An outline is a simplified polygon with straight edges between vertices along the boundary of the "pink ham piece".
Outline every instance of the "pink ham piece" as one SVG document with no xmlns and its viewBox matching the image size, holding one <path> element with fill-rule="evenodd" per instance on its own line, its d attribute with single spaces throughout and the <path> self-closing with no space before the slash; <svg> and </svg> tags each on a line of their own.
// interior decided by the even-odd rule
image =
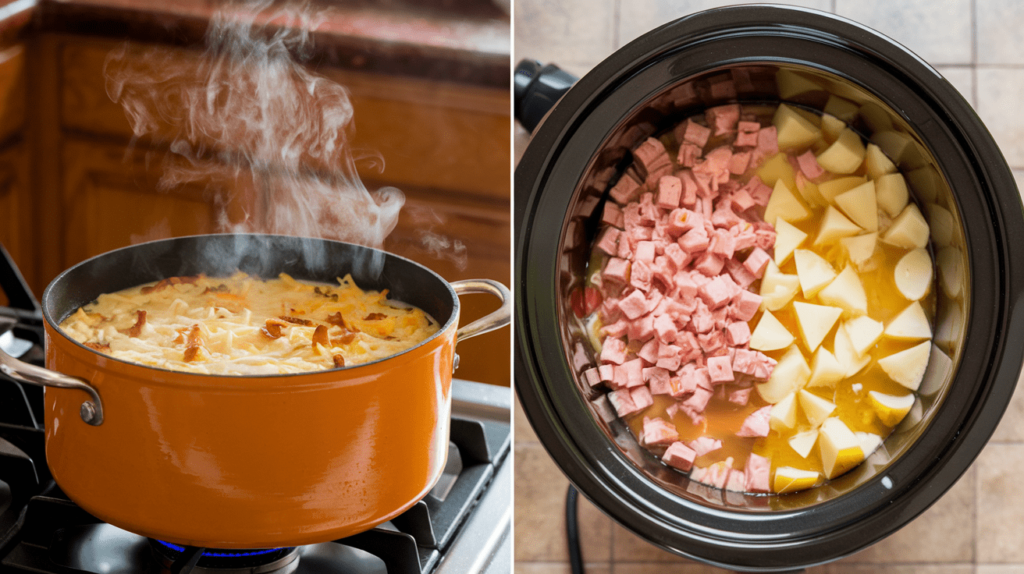
<svg viewBox="0 0 1024 574">
<path fill-rule="evenodd" d="M 730 160 L 728 168 L 730 173 L 734 175 L 741 175 L 747 171 L 751 161 L 752 153 L 750 152 L 741 152 L 739 153 L 734 153 Z"/>
<path fill-rule="evenodd" d="M 740 117 L 740 106 L 737 104 L 726 105 L 713 107 L 706 110 L 706 120 L 709 126 L 714 126 L 715 130 L 714 135 L 724 135 L 735 131 Z"/>
<path fill-rule="evenodd" d="M 637 355 L 649 363 L 656 363 L 659 357 L 659 343 L 657 339 L 652 339 L 643 345 Z"/>
<path fill-rule="evenodd" d="M 757 278 L 761 278 L 770 260 L 770 256 L 765 251 L 759 247 L 756 247 L 748 256 L 744 262 L 744 267 L 753 275 Z"/>
<path fill-rule="evenodd" d="M 725 260 L 725 268 L 729 275 L 739 287 L 745 289 L 751 285 L 757 278 L 741 263 L 734 259 Z"/>
<path fill-rule="evenodd" d="M 630 271 L 630 262 L 617 257 L 613 257 L 608 260 L 602 272 L 602 277 L 603 281 L 614 283 L 620 285 L 627 284 Z M 624 244 L 627 242 L 621 242 L 620 245 Z"/>
<path fill-rule="evenodd" d="M 675 342 L 677 335 L 677 330 L 674 322 L 669 315 L 661 315 L 654 320 L 654 328 L 658 338 L 662 342 L 668 344 Z"/>
<path fill-rule="evenodd" d="M 735 389 L 730 392 L 728 397 L 728 401 L 733 404 L 740 406 L 744 406 L 748 404 L 750 395 L 754 387 L 746 387 L 748 388 Z"/>
<path fill-rule="evenodd" d="M 678 432 L 676 428 L 672 423 L 658 417 L 651 418 L 645 417 L 643 422 L 642 439 L 642 443 L 649 446 L 668 445 L 678 441 Z"/>
<path fill-rule="evenodd" d="M 800 170 L 808 179 L 814 179 L 821 176 L 826 171 L 818 163 L 812 150 L 809 150 L 796 159 Z"/>
<path fill-rule="evenodd" d="M 637 168 L 638 173 L 645 179 L 649 176 L 656 173 L 665 166 L 671 167 L 671 160 L 668 155 L 663 144 L 657 138 L 648 138 L 633 151 L 633 156 L 635 161 L 633 165 Z"/>
<path fill-rule="evenodd" d="M 590 387 L 597 386 L 601 381 L 599 371 L 597 367 L 593 367 L 588 369 L 584 371 L 584 377 Z"/>
<path fill-rule="evenodd" d="M 618 241 L 621 234 L 621 231 L 615 227 L 608 226 L 603 231 L 596 245 L 596 248 L 613 257 L 618 253 Z"/>
<path fill-rule="evenodd" d="M 769 422 L 771 406 L 766 406 L 755 411 L 746 418 L 742 424 L 740 429 L 736 434 L 741 437 L 766 437 L 770 429 Z"/>
<path fill-rule="evenodd" d="M 748 322 L 737 321 L 730 324 L 725 330 L 725 335 L 726 343 L 733 347 L 742 346 L 748 344 L 750 339 L 751 333 Z"/>
<path fill-rule="evenodd" d="M 698 294 L 708 307 L 712 310 L 719 308 L 729 303 L 735 294 L 730 287 L 723 280 L 721 276 L 718 276 L 698 288 Z"/>
<path fill-rule="evenodd" d="M 691 396 L 681 403 L 681 405 L 697 413 L 703 413 L 706 408 L 708 403 L 713 395 L 713 391 L 710 389 L 698 384 Z"/>
<path fill-rule="evenodd" d="M 662 461 L 669 466 L 685 472 L 690 470 L 697 455 L 695 451 L 678 441 L 671 444 L 661 458 Z"/>
<path fill-rule="evenodd" d="M 700 158 L 702 151 L 701 147 L 691 143 L 683 143 L 680 147 L 677 157 L 677 163 L 682 167 L 687 167 L 692 168 L 695 164 L 698 158 Z"/>
<path fill-rule="evenodd" d="M 745 484 L 746 486 L 745 472 L 734 469 L 729 472 L 729 476 L 724 488 L 725 490 L 735 492 L 746 492 Z"/>
<path fill-rule="evenodd" d="M 620 339 L 614 338 L 609 338 L 604 341 L 601 353 L 600 358 L 603 363 L 612 363 L 620 366 L 625 360 L 627 354 L 625 342 Z"/>
<path fill-rule="evenodd" d="M 630 390 L 630 397 L 633 402 L 637 412 L 641 411 L 653 405 L 653 398 L 649 389 L 645 386 L 641 386 Z"/>
<path fill-rule="evenodd" d="M 702 436 L 686 444 L 695 451 L 698 457 L 702 456 L 719 449 L 723 446 L 720 440 L 705 436 Z"/>
<path fill-rule="evenodd" d="M 667 369 L 656 367 L 649 367 L 643 369 L 642 373 L 643 379 L 649 386 L 651 394 L 671 394 L 670 382 L 671 374 Z"/>
<path fill-rule="evenodd" d="M 601 222 L 606 225 L 622 228 L 624 224 L 621 208 L 615 203 L 609 201 L 605 203 L 603 210 Z"/>
<path fill-rule="evenodd" d="M 614 369 L 615 365 L 611 364 L 603 364 L 598 367 L 599 377 L 602 382 L 609 382 L 613 381 L 614 375 Z"/>
<path fill-rule="evenodd" d="M 756 147 L 758 139 L 757 135 L 761 128 L 759 122 L 739 121 L 737 127 L 738 133 L 734 145 L 738 147 Z"/>
<path fill-rule="evenodd" d="M 758 311 L 762 300 L 761 296 L 744 290 L 733 303 L 730 309 L 730 316 L 741 321 L 750 321 Z"/>
<path fill-rule="evenodd" d="M 770 462 L 768 458 L 751 453 L 748 458 L 746 463 L 744 472 L 745 478 L 745 483 L 744 487 L 747 492 L 755 492 L 766 493 L 770 491 Z"/>
<path fill-rule="evenodd" d="M 659 208 L 666 209 L 678 208 L 682 194 L 682 182 L 678 177 L 670 176 L 664 176 L 659 180 L 658 189 L 658 194 L 656 204 Z"/>
<path fill-rule="evenodd" d="M 635 261 L 641 262 L 649 264 L 653 263 L 656 255 L 656 247 L 654 241 L 640 241 L 636 243 L 634 258 Z"/>
<path fill-rule="evenodd" d="M 734 381 L 734 375 L 730 363 L 730 359 L 727 355 L 723 356 L 711 357 L 707 359 L 707 367 L 709 378 L 712 383 L 719 384 Z"/>
<path fill-rule="evenodd" d="M 706 144 L 711 134 L 710 129 L 695 122 L 691 119 L 689 119 L 675 128 L 676 141 L 690 143 L 702 149 Z"/>
<path fill-rule="evenodd" d="M 619 301 L 619 309 L 629 320 L 634 320 L 644 315 L 647 311 L 646 300 L 643 293 L 639 290 L 635 290 L 626 297 Z"/>
<path fill-rule="evenodd" d="M 625 417 L 638 411 L 638 410 L 633 400 L 629 389 L 620 389 L 609 393 L 607 396 L 609 401 L 620 417 Z"/>
<path fill-rule="evenodd" d="M 724 489 L 729 475 L 732 471 L 731 467 L 733 463 L 732 457 L 728 457 L 725 461 L 719 461 L 708 466 L 701 482 L 719 489 Z"/>
<path fill-rule="evenodd" d="M 624 362 L 619 368 L 623 374 L 621 379 L 617 373 L 615 379 L 617 383 L 622 382 L 625 387 L 632 388 L 644 385 L 644 380 L 642 371 L 644 367 L 642 359 L 638 358 Z"/>
<path fill-rule="evenodd" d="M 640 186 L 637 181 L 627 175 L 623 175 L 619 180 L 612 188 L 609 192 L 610 197 L 621 205 L 625 205 L 631 201 L 635 196 Z"/>
</svg>

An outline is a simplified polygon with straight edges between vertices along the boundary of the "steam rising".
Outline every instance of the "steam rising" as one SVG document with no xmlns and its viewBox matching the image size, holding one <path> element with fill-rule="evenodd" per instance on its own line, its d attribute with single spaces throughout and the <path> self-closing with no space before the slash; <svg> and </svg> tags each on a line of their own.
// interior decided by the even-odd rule
<svg viewBox="0 0 1024 574">
<path fill-rule="evenodd" d="M 275 7 L 272 1 L 227 6 L 213 17 L 206 35 L 206 51 L 197 63 L 169 50 L 157 48 L 130 51 L 127 44 L 109 55 L 105 64 L 106 90 L 111 99 L 123 106 L 136 138 L 147 138 L 170 146 L 160 187 L 169 189 L 188 184 L 208 185 L 218 180 L 239 183 L 231 188 L 244 189 L 249 182 L 266 201 L 252 213 L 233 212 L 227 204 L 220 206 L 220 231 L 273 233 L 336 239 L 378 248 L 395 226 L 405 199 L 400 190 L 388 187 L 370 193 L 360 181 L 347 139 L 354 110 L 344 87 L 309 72 L 294 59 L 310 52 L 310 32 L 320 24 L 322 16 L 297 7 Z M 308 242 L 306 260 L 316 268 L 326 263 L 323 254 L 312 250 L 316 242 Z"/>
</svg>

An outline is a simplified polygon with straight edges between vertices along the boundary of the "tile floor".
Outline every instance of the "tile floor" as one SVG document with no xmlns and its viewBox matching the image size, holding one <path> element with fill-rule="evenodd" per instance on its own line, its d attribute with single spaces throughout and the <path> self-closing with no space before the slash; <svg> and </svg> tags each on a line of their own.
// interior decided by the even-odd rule
<svg viewBox="0 0 1024 574">
<path fill-rule="evenodd" d="M 1024 470 L 1024 384 L 1020 386 L 991 442 L 965 476 L 936 504 L 914 522 L 882 542 L 848 559 L 810 571 L 822 574 L 1006 574 L 1024 572 L 1024 490 L 1017 483 Z M 802 0 L 793 4 L 834 12 L 873 27 L 909 47 L 934 66 L 966 97 L 989 127 L 1014 171 L 1019 185 L 1024 187 L 1024 117 L 1018 106 L 1024 89 L 1024 32 L 1024 3 L 1016 0 Z M 729 3 L 709 0 L 515 0 L 515 57 L 555 62 L 576 74 L 583 74 L 617 48 L 650 29 L 685 14 Z M 568 574 L 562 509 L 567 482 L 537 440 L 517 404 L 516 417 L 516 531 L 515 550 L 517 574 Z M 725 572 L 686 561 L 653 547 L 622 528 L 584 500 L 581 504 L 583 553 L 589 574 L 656 574 Z M 516 128 L 516 158 L 520 156 L 529 138 L 524 130 Z"/>
</svg>

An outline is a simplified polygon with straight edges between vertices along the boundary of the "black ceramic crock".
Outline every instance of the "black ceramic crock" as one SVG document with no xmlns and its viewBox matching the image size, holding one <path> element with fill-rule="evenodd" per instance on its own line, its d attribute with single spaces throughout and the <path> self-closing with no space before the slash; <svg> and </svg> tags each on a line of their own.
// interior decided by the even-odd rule
<svg viewBox="0 0 1024 574">
<path fill-rule="evenodd" d="M 891 534 L 927 509 L 964 473 L 992 435 L 1013 392 L 1022 363 L 1024 264 L 1013 256 L 1024 244 L 1024 215 L 1015 182 L 995 142 L 971 107 L 947 81 L 914 54 L 868 28 L 829 14 L 782 6 L 744 6 L 713 10 L 685 17 L 652 31 L 614 53 L 565 93 L 538 127 L 515 172 L 516 387 L 526 415 L 555 462 L 586 497 L 625 527 L 666 550 L 712 564 L 747 571 L 782 571 L 827 562 L 855 552 Z M 857 105 L 842 108 L 848 122 L 896 161 L 933 228 L 930 248 L 937 259 L 935 347 L 915 408 L 878 450 L 856 469 L 821 487 L 783 496 L 740 495 L 707 488 L 668 468 L 641 448 L 601 395 L 580 382 L 580 372 L 596 362 L 569 305 L 570 293 L 581 283 L 605 194 L 631 160 L 630 148 L 709 106 L 735 101 L 771 103 L 783 100 L 822 111 L 835 96 Z M 531 85 L 529 74 L 517 80 L 517 98 L 539 91 L 551 102 L 564 78 L 555 77 L 550 86 Z M 517 114 L 538 118 L 538 100 L 517 102 Z M 736 94 L 710 88 L 730 79 Z"/>
</svg>

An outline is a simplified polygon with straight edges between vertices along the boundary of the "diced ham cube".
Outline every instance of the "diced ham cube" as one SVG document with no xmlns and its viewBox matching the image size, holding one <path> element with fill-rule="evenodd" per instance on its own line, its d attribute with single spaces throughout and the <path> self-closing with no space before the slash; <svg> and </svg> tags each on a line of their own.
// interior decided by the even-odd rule
<svg viewBox="0 0 1024 574">
<path fill-rule="evenodd" d="M 629 284 L 635 288 L 645 293 L 651 289 L 653 277 L 653 272 L 649 264 L 639 260 L 633 262 L 631 267 Z"/>
<path fill-rule="evenodd" d="M 621 367 L 626 377 L 625 386 L 629 388 L 635 388 L 644 384 L 643 371 L 644 366 L 642 358 L 637 358 L 632 360 L 624 362 Z"/>
<path fill-rule="evenodd" d="M 723 202 L 713 213 L 711 217 L 711 223 L 717 228 L 727 229 L 742 223 L 743 221 L 732 209 Z"/>
<path fill-rule="evenodd" d="M 766 493 L 770 491 L 770 462 L 768 458 L 752 453 L 748 457 L 744 470 L 745 478 L 745 490 L 748 492 L 757 492 Z"/>
<path fill-rule="evenodd" d="M 728 168 L 729 172 L 734 175 L 741 175 L 746 172 L 751 161 L 752 153 L 750 152 L 741 152 L 739 153 L 734 153 L 730 160 Z"/>
<path fill-rule="evenodd" d="M 764 250 L 770 249 L 774 246 L 776 239 L 776 234 L 774 230 L 769 230 L 759 229 L 755 232 L 756 236 L 755 244 L 760 248 Z"/>
<path fill-rule="evenodd" d="M 698 290 L 698 294 L 705 303 L 709 309 L 713 310 L 728 304 L 735 294 L 730 287 L 722 280 L 722 276 L 718 276 L 701 286 Z"/>
<path fill-rule="evenodd" d="M 734 381 L 734 375 L 731 366 L 729 357 L 727 356 L 708 357 L 707 362 L 707 369 L 711 383 L 719 384 Z"/>
<path fill-rule="evenodd" d="M 670 176 L 664 176 L 659 181 L 656 205 L 663 209 L 673 209 L 678 207 L 682 194 L 682 182 L 678 177 Z"/>
<path fill-rule="evenodd" d="M 698 159 L 701 155 L 702 151 L 701 147 L 691 143 L 683 143 L 680 147 L 677 156 L 677 163 L 683 167 L 693 167 Z"/>
<path fill-rule="evenodd" d="M 614 338 L 607 338 L 603 344 L 600 358 L 603 363 L 612 363 L 617 365 L 621 365 L 625 361 L 627 353 L 625 342 L 620 339 Z"/>
<path fill-rule="evenodd" d="M 771 406 L 766 406 L 755 411 L 746 418 L 742 424 L 740 429 L 736 434 L 741 437 L 767 437 L 770 429 L 769 422 Z"/>
<path fill-rule="evenodd" d="M 618 242 L 621 232 L 617 227 L 607 226 L 603 231 L 596 245 L 596 248 L 613 257 L 618 253 Z"/>
<path fill-rule="evenodd" d="M 807 178 L 812 179 L 816 178 L 822 175 L 826 171 L 818 163 L 812 150 L 809 150 L 796 159 L 800 170 Z"/>
<path fill-rule="evenodd" d="M 629 323 L 626 319 L 619 319 L 619 320 L 609 325 L 602 327 L 601 332 L 604 335 L 608 337 L 621 337 L 627 334 Z"/>
<path fill-rule="evenodd" d="M 719 449 L 723 446 L 721 441 L 710 437 L 702 436 L 686 444 L 695 451 L 698 457 Z"/>
<path fill-rule="evenodd" d="M 711 312 L 702 300 L 698 300 L 696 308 L 691 316 L 691 325 L 696 333 L 709 333 L 714 327 L 715 320 Z"/>
<path fill-rule="evenodd" d="M 658 352 L 660 344 L 657 339 L 652 339 L 643 345 L 637 355 L 649 363 L 656 363 L 659 357 Z"/>
<path fill-rule="evenodd" d="M 757 352 L 750 350 L 737 348 L 734 353 L 732 368 L 734 371 L 749 375 L 754 375 L 756 366 L 758 362 Z"/>
<path fill-rule="evenodd" d="M 690 259 L 689 255 L 676 243 L 670 243 L 664 247 L 664 254 L 672 263 L 676 269 L 681 269 L 689 263 Z"/>
<path fill-rule="evenodd" d="M 715 130 L 715 135 L 723 135 L 731 132 L 736 129 L 740 114 L 740 106 L 737 104 L 730 104 L 710 108 L 706 110 L 706 120 L 709 126 L 714 126 Z"/>
<path fill-rule="evenodd" d="M 754 200 L 756 204 L 763 207 L 767 205 L 770 199 L 771 194 L 773 190 L 772 188 L 764 184 L 758 176 L 753 176 L 743 188 L 745 190 L 749 193 Z"/>
<path fill-rule="evenodd" d="M 682 300 L 688 300 L 692 299 L 697 295 L 698 287 L 689 273 L 681 272 L 674 276 L 673 281 L 678 294 L 678 298 Z"/>
<path fill-rule="evenodd" d="M 741 346 L 749 343 L 751 332 L 748 323 L 741 321 L 731 323 L 726 329 L 725 334 L 726 342 L 731 346 Z"/>
<path fill-rule="evenodd" d="M 713 395 L 713 390 L 698 385 L 692 395 L 681 404 L 698 413 L 703 413 L 706 408 L 708 403 Z"/>
<path fill-rule="evenodd" d="M 633 151 L 634 165 L 641 177 L 645 179 L 666 165 L 671 166 L 671 160 L 667 154 L 663 144 L 657 138 L 648 138 Z"/>
<path fill-rule="evenodd" d="M 649 446 L 664 445 L 670 445 L 678 440 L 679 436 L 677 430 L 673 424 L 659 417 L 649 418 L 645 417 L 643 422 L 642 439 L 642 443 Z"/>
<path fill-rule="evenodd" d="M 692 368 L 688 371 L 680 371 L 680 375 L 670 379 L 670 395 L 675 398 L 680 399 L 685 398 L 693 394 L 697 388 L 697 381 L 693 374 L 692 364 L 687 366 Z"/>
<path fill-rule="evenodd" d="M 603 364 L 598 367 L 599 377 L 601 381 L 606 382 L 612 382 L 614 377 L 614 369 L 615 365 L 611 364 Z"/>
<path fill-rule="evenodd" d="M 649 389 L 643 385 L 630 390 L 630 395 L 636 409 L 640 411 L 653 405 L 653 398 Z"/>
<path fill-rule="evenodd" d="M 758 142 L 758 131 L 750 132 L 745 132 L 739 131 L 733 145 L 737 147 L 756 147 Z"/>
<path fill-rule="evenodd" d="M 771 375 L 778 362 L 760 352 L 758 352 L 754 365 L 754 371 L 753 376 L 759 379 L 767 380 Z"/>
<path fill-rule="evenodd" d="M 709 252 L 704 252 L 697 259 L 694 264 L 694 269 L 698 270 L 704 275 L 708 277 L 714 277 L 720 274 L 724 264 L 724 258 Z"/>
<path fill-rule="evenodd" d="M 740 471 L 735 469 L 731 469 L 729 476 L 724 488 L 725 490 L 735 492 L 745 492 L 745 485 L 746 483 L 744 471 Z"/>
<path fill-rule="evenodd" d="M 753 275 L 757 278 L 761 278 L 771 258 L 764 250 L 757 246 L 750 254 L 744 262 L 744 267 Z"/>
<path fill-rule="evenodd" d="M 583 372 L 585 379 L 590 387 L 597 386 L 601 381 L 599 371 L 597 367 L 593 367 L 588 369 Z"/>
<path fill-rule="evenodd" d="M 681 362 L 681 349 L 674 345 L 661 345 L 659 348 L 659 357 L 656 366 L 666 369 L 670 371 L 674 371 L 678 369 Z"/>
<path fill-rule="evenodd" d="M 741 406 L 748 404 L 750 395 L 754 387 L 746 387 L 748 388 L 735 389 L 730 392 L 728 397 L 728 401 L 733 404 Z"/>
<path fill-rule="evenodd" d="M 706 145 L 711 133 L 710 129 L 695 122 L 691 119 L 687 119 L 685 123 L 681 124 L 675 128 L 675 133 L 677 141 L 681 143 L 690 143 L 702 148 Z"/>
<path fill-rule="evenodd" d="M 661 394 L 666 395 L 671 394 L 671 373 L 666 369 L 655 367 L 651 367 L 643 369 L 643 375 L 644 379 L 648 384 L 652 394 Z"/>
<path fill-rule="evenodd" d="M 745 289 L 751 285 L 757 279 L 744 265 L 735 259 L 730 259 L 725 261 L 725 268 L 729 275 L 738 286 Z"/>
<path fill-rule="evenodd" d="M 666 412 L 673 418 L 680 412 L 689 418 L 691 423 L 696 426 L 701 425 L 705 422 L 705 418 L 702 413 L 689 406 L 684 402 L 678 402 L 667 407 Z"/>
<path fill-rule="evenodd" d="M 603 209 L 601 223 L 608 226 L 622 227 L 623 217 L 620 207 L 615 203 L 610 201 L 606 201 Z"/>
<path fill-rule="evenodd" d="M 623 206 L 632 201 L 639 189 L 640 185 L 637 181 L 627 175 L 623 175 L 608 193 L 618 204 Z"/>
<path fill-rule="evenodd" d="M 666 315 L 661 315 L 654 320 L 654 327 L 657 338 L 662 342 L 668 344 L 675 342 L 677 335 L 677 330 L 674 322 L 670 316 Z"/>
<path fill-rule="evenodd" d="M 622 388 L 618 390 L 608 393 L 607 398 L 620 417 L 625 417 L 638 411 L 634 403 L 629 389 Z"/>
<path fill-rule="evenodd" d="M 697 455 L 695 451 L 678 441 L 671 444 L 662 456 L 661 460 L 669 466 L 685 472 L 690 470 Z"/>
<path fill-rule="evenodd" d="M 724 461 L 720 461 L 709 465 L 701 481 L 704 484 L 720 489 L 724 489 L 729 475 L 732 471 L 731 466 L 734 460 L 730 457 Z"/>
<path fill-rule="evenodd" d="M 769 126 L 758 131 L 758 140 L 755 152 L 755 163 L 759 163 L 761 159 L 767 158 L 773 156 L 779 152 L 777 134 L 777 130 L 775 126 Z"/>
<path fill-rule="evenodd" d="M 653 263 L 656 253 L 655 243 L 652 241 L 639 241 L 636 246 L 634 257 L 636 261 L 647 263 Z"/>
<path fill-rule="evenodd" d="M 708 252 L 717 255 L 724 260 L 732 258 L 735 250 L 735 238 L 728 229 L 716 229 L 712 235 L 708 250 Z M 731 210 L 724 210 L 725 213 L 731 214 L 735 217 Z M 715 212 L 716 215 L 723 211 L 720 209 Z"/>
<path fill-rule="evenodd" d="M 697 191 L 699 187 L 691 171 L 685 170 L 677 174 L 681 181 L 683 186 L 680 202 L 680 206 L 687 208 L 694 208 L 696 203 Z"/>
<path fill-rule="evenodd" d="M 654 331 L 653 327 L 654 317 L 648 314 L 638 320 L 632 322 L 627 333 L 628 338 L 632 341 L 637 341 L 642 342 L 646 341 L 654 336 Z"/>
<path fill-rule="evenodd" d="M 719 351 L 725 348 L 725 339 L 722 330 L 715 329 L 710 332 L 705 334 L 701 334 L 697 336 L 700 346 L 706 356 L 711 356 L 719 354 Z"/>
<path fill-rule="evenodd" d="M 741 321 L 750 321 L 758 311 L 762 300 L 762 297 L 749 291 L 744 290 L 731 306 L 730 316 Z"/>
<path fill-rule="evenodd" d="M 617 257 L 613 257 L 608 260 L 602 272 L 602 280 L 620 285 L 627 284 L 630 272 L 630 262 Z"/>
<path fill-rule="evenodd" d="M 619 301 L 619 309 L 629 320 L 634 320 L 647 313 L 646 299 L 644 293 L 638 290 L 634 290 L 627 296 Z"/>
<path fill-rule="evenodd" d="M 679 239 L 678 243 L 681 248 L 690 255 L 694 255 L 699 252 L 704 251 L 708 247 L 710 240 L 707 231 L 702 227 L 696 227 L 684 233 Z"/>
<path fill-rule="evenodd" d="M 740 189 L 731 196 L 733 208 L 740 212 L 745 211 L 757 205 L 750 193 L 745 189 Z"/>
</svg>

